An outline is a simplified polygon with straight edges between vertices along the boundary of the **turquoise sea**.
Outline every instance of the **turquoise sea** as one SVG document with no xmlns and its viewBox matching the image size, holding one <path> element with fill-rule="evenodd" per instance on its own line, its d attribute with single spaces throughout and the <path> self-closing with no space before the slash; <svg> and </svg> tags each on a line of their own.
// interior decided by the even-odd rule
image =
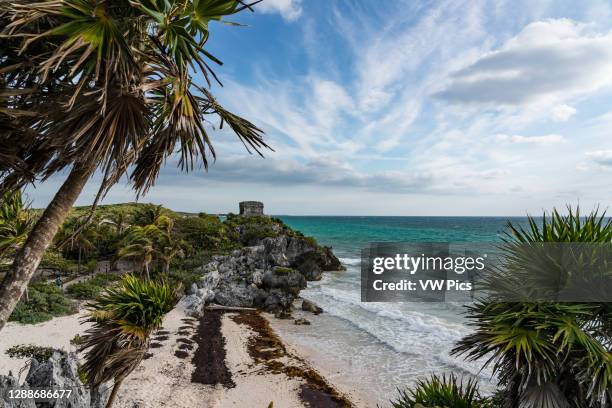
<svg viewBox="0 0 612 408">
<path fill-rule="evenodd" d="M 312 326 L 283 325 L 282 334 L 299 347 L 305 350 L 316 365 L 327 367 L 327 372 L 338 376 L 331 381 L 342 383 L 350 390 L 358 390 L 370 404 L 385 403 L 396 394 L 396 388 L 402 388 L 431 373 L 452 373 L 478 379 L 484 392 L 492 392 L 496 382 L 489 369 L 482 370 L 481 362 L 467 362 L 459 357 L 451 357 L 449 353 L 456 341 L 471 331 L 464 318 L 464 305 L 448 303 L 364 303 L 360 301 L 360 250 L 371 242 L 500 242 L 508 221 L 523 226 L 526 222 L 526 218 L 490 217 L 395 217 L 279 216 L 289 226 L 317 239 L 321 244 L 330 246 L 346 267 L 347 271 L 326 273 L 321 281 L 311 283 L 300 295 L 322 306 L 326 313 L 310 318 Z"/>
</svg>

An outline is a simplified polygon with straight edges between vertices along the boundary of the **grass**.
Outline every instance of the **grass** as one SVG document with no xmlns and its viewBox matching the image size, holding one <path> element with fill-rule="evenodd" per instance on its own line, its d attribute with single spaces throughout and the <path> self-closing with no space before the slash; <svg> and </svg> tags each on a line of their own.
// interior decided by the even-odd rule
<svg viewBox="0 0 612 408">
<path fill-rule="evenodd" d="M 8 321 L 15 321 L 26 324 L 33 324 L 47 321 L 55 317 L 69 315 L 77 312 L 75 304 L 63 294 L 61 290 L 51 284 L 36 283 L 29 286 L 28 291 L 28 301 L 24 295 L 17 305 Z"/>
</svg>

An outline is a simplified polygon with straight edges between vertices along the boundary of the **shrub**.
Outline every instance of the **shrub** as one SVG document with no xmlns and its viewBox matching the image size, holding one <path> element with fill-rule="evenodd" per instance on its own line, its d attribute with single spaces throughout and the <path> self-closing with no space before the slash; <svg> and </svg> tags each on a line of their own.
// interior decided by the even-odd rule
<svg viewBox="0 0 612 408">
<path fill-rule="evenodd" d="M 79 334 L 77 334 L 70 340 L 70 344 L 74 346 L 79 346 L 83 344 L 84 342 L 84 337 Z"/>
<path fill-rule="evenodd" d="M 53 270 L 59 273 L 63 274 L 67 274 L 71 270 L 74 265 L 73 262 L 63 257 L 60 253 L 52 251 L 46 251 L 43 256 L 39 268 Z"/>
<path fill-rule="evenodd" d="M 197 282 L 202 278 L 202 273 L 193 270 L 177 269 L 171 269 L 168 273 L 164 273 L 160 271 L 156 271 L 151 275 L 152 279 L 159 281 L 168 283 L 172 287 L 185 289 L 190 288 L 192 284 Z"/>
<path fill-rule="evenodd" d="M 50 284 L 37 283 L 29 286 L 28 291 L 28 296 L 29 300 L 27 302 L 25 294 L 20 300 L 8 321 L 17 321 L 21 323 L 32 324 L 49 320 L 53 317 L 58 316 L 62 316 L 76 313 L 76 307 L 70 299 L 66 298 L 60 289 Z"/>
<path fill-rule="evenodd" d="M 40 362 L 47 361 L 52 355 L 56 351 L 62 352 L 62 350 L 56 349 L 49 347 L 39 346 L 30 344 L 26 345 L 24 344 L 9 347 L 5 352 L 10 358 L 22 359 L 26 358 L 30 359 L 31 358 L 35 359 Z"/>
<path fill-rule="evenodd" d="M 264 216 L 235 216 L 228 217 L 224 223 L 229 229 L 228 235 L 232 241 L 241 245 L 251 245 L 265 238 L 278 236 L 281 232 L 286 230 L 286 226 L 280 222 L 272 218 Z"/>
<path fill-rule="evenodd" d="M 201 213 L 198 217 L 189 216 L 178 218 L 175 222 L 174 227 L 179 237 L 190 245 L 195 251 L 202 250 L 215 250 L 227 248 L 231 243 L 228 237 L 226 227 L 217 216 L 208 215 Z"/>
<path fill-rule="evenodd" d="M 67 287 L 66 291 L 72 298 L 83 300 L 96 298 L 95 297 L 102 291 L 103 287 L 93 284 L 89 281 L 85 281 L 72 284 Z"/>
<path fill-rule="evenodd" d="M 119 275 L 107 273 L 101 273 L 90 279 L 85 281 L 72 284 L 67 287 L 66 291 L 71 297 L 82 300 L 92 299 L 99 295 L 103 289 L 107 287 L 111 284 L 121 279 Z"/>
<path fill-rule="evenodd" d="M 441 376 L 433 375 L 427 379 L 422 379 L 418 380 L 414 388 L 402 391 L 398 389 L 399 395 L 397 401 L 391 401 L 392 408 L 411 408 L 424 407 L 428 408 L 439 407 L 466 408 L 494 408 L 490 400 L 486 398 L 481 398 L 478 390 L 478 386 L 476 381 L 472 379 L 468 380 L 465 384 L 453 374 L 447 376 L 445 375 Z"/>
</svg>

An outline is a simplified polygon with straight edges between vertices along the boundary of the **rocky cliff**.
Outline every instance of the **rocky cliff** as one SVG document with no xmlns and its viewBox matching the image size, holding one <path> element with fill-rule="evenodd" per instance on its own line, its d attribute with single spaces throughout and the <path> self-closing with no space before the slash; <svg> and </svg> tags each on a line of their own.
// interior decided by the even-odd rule
<svg viewBox="0 0 612 408">
<path fill-rule="evenodd" d="M 323 272 L 343 269 L 342 265 L 329 248 L 318 245 L 315 240 L 290 229 L 277 219 L 258 220 L 250 216 L 248 219 L 237 220 L 231 225 L 244 247 L 234 250 L 228 255 L 216 256 L 200 269 L 202 276 L 201 280 L 192 286 L 183 301 L 184 305 L 193 313 L 199 313 L 205 305 L 212 303 L 226 306 L 253 307 L 272 312 L 290 309 L 293 301 L 306 286 L 308 281 L 321 279 Z"/>
<path fill-rule="evenodd" d="M 39 361 L 35 359 L 31 359 L 28 373 L 23 384 L 19 384 L 18 378 L 11 375 L 5 376 L 0 375 L 0 407 L 11 408 L 34 408 L 38 407 L 51 408 L 101 408 L 105 406 L 109 395 L 109 388 L 104 386 L 99 390 L 91 390 L 82 384 L 78 375 L 78 365 L 76 355 L 59 351 L 55 351 L 47 361 Z M 9 398 L 8 391 L 18 389 L 24 390 L 35 389 L 71 390 L 69 397 L 45 400 L 38 400 L 35 404 L 32 399 L 19 400 Z"/>
</svg>

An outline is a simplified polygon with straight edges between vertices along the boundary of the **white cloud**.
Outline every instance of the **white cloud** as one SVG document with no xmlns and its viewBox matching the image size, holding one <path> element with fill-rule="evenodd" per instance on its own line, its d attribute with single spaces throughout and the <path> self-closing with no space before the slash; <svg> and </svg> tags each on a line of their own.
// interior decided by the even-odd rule
<svg viewBox="0 0 612 408">
<path fill-rule="evenodd" d="M 564 19 L 533 22 L 525 27 L 518 35 L 508 41 L 499 49 L 484 55 L 474 63 L 454 73 L 448 86 L 437 95 L 453 103 L 500 105 L 520 105 L 556 101 L 562 102 L 569 98 L 583 95 L 612 84 L 612 33 L 591 33 L 588 26 Z M 565 117 L 571 111 L 566 108 L 561 117 Z"/>
<path fill-rule="evenodd" d="M 280 13 L 285 20 L 290 21 L 294 21 L 299 18 L 302 12 L 301 0 L 265 0 L 256 5 L 256 10 L 266 13 Z"/>
<path fill-rule="evenodd" d="M 506 142 L 516 144 L 528 144 L 547 145 L 559 143 L 563 142 L 564 140 L 563 136 L 555 134 L 536 136 L 509 135 L 505 134 L 497 134 L 495 137 L 496 140 L 500 142 Z"/>
<path fill-rule="evenodd" d="M 612 167 L 612 150 L 598 150 L 596 151 L 592 151 L 585 154 L 588 159 L 598 165 L 605 167 Z"/>
<path fill-rule="evenodd" d="M 551 113 L 553 120 L 557 121 L 562 122 L 569 120 L 576 112 L 575 108 L 566 104 L 561 104 L 553 107 Z"/>
</svg>

